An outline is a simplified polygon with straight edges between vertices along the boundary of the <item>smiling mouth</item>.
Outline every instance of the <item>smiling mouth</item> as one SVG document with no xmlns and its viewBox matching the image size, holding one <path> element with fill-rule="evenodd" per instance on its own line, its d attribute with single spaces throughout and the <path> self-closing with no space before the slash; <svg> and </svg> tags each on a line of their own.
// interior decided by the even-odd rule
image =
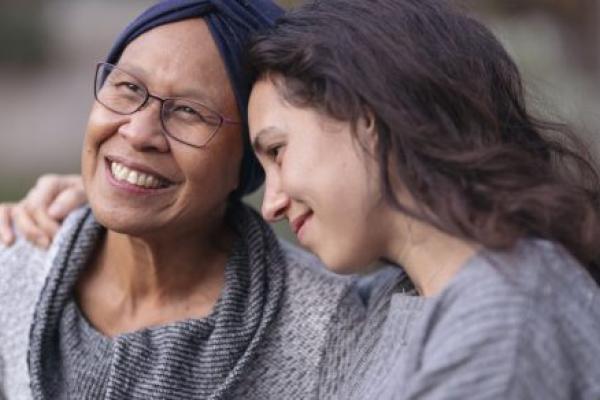
<svg viewBox="0 0 600 400">
<path fill-rule="evenodd" d="M 133 169 L 115 161 L 107 160 L 112 175 L 117 182 L 125 182 L 134 186 L 146 189 L 159 189 L 168 187 L 171 183 L 163 178 L 155 175 Z"/>
<path fill-rule="evenodd" d="M 295 235 L 298 236 L 299 233 L 302 228 L 308 219 L 312 216 L 313 212 L 309 211 L 291 221 L 291 227 Z"/>
</svg>

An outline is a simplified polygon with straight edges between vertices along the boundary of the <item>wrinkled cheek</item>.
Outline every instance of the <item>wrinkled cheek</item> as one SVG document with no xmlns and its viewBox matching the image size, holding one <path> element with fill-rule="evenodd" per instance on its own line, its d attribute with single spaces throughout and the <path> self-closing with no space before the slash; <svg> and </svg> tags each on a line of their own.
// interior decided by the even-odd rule
<svg viewBox="0 0 600 400">
<path fill-rule="evenodd" d="M 119 119 L 102 109 L 96 104 L 92 109 L 88 122 L 83 143 L 81 158 L 82 175 L 86 189 L 97 169 L 101 166 L 99 162 L 99 152 L 101 145 L 115 135 L 118 130 L 119 123 Z"/>
<path fill-rule="evenodd" d="M 90 169 L 96 160 L 98 152 L 99 147 L 102 142 L 101 138 L 104 137 L 99 135 L 88 127 L 85 138 L 84 139 L 81 158 L 82 172 L 84 179 L 86 179 L 86 173 L 90 172 Z"/>
<path fill-rule="evenodd" d="M 95 104 L 91 111 L 86 129 L 85 138 L 85 144 L 91 146 L 97 146 L 117 133 L 120 126 L 127 123 L 128 116 L 124 116 L 116 114 L 105 109 L 101 105 Z"/>
</svg>

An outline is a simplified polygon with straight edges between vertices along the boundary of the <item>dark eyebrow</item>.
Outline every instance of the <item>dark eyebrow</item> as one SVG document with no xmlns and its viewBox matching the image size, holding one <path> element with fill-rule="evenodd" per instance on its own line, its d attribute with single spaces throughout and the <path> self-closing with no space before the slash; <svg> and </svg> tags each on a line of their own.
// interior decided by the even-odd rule
<svg viewBox="0 0 600 400">
<path fill-rule="evenodd" d="M 261 129 L 254 138 L 251 143 L 252 147 L 257 153 L 264 152 L 264 143 L 263 145 L 264 137 L 267 135 L 282 132 L 274 126 L 268 126 L 268 127 Z"/>
</svg>

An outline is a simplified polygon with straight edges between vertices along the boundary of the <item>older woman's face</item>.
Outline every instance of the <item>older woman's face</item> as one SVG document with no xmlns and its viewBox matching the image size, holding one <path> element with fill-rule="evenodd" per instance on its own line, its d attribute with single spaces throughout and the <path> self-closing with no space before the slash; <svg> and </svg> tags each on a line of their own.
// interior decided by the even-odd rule
<svg viewBox="0 0 600 400">
<path fill-rule="evenodd" d="M 146 106 L 132 115 L 118 115 L 96 102 L 90 115 L 82 155 L 82 173 L 90 204 L 98 221 L 110 229 L 132 235 L 156 235 L 159 230 L 165 235 L 193 234 L 221 221 L 227 197 L 237 186 L 243 150 L 243 144 L 239 125 L 223 125 L 213 139 L 203 148 L 194 148 L 173 140 L 163 134 L 160 121 L 160 103 L 151 98 Z M 232 89 L 222 60 L 205 22 L 201 18 L 173 23 L 158 27 L 138 37 L 124 51 L 118 65 L 141 80 L 152 94 L 162 97 L 181 97 L 202 103 L 232 119 L 240 120 Z"/>
</svg>

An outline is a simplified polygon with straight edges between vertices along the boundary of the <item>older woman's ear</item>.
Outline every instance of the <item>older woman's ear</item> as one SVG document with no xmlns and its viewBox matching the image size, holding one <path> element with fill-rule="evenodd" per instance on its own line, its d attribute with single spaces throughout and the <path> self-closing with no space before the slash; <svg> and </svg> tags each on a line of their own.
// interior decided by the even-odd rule
<svg viewBox="0 0 600 400">
<path fill-rule="evenodd" d="M 28 240 L 40 247 L 48 247 L 59 228 L 60 223 L 73 210 L 83 205 L 87 201 L 80 175 L 54 175 L 48 174 L 40 177 L 34 186 L 22 200 L 17 203 L 11 203 L 0 204 L 0 240 L 9 247 L 15 240 L 15 230 L 17 230 Z"/>
</svg>

